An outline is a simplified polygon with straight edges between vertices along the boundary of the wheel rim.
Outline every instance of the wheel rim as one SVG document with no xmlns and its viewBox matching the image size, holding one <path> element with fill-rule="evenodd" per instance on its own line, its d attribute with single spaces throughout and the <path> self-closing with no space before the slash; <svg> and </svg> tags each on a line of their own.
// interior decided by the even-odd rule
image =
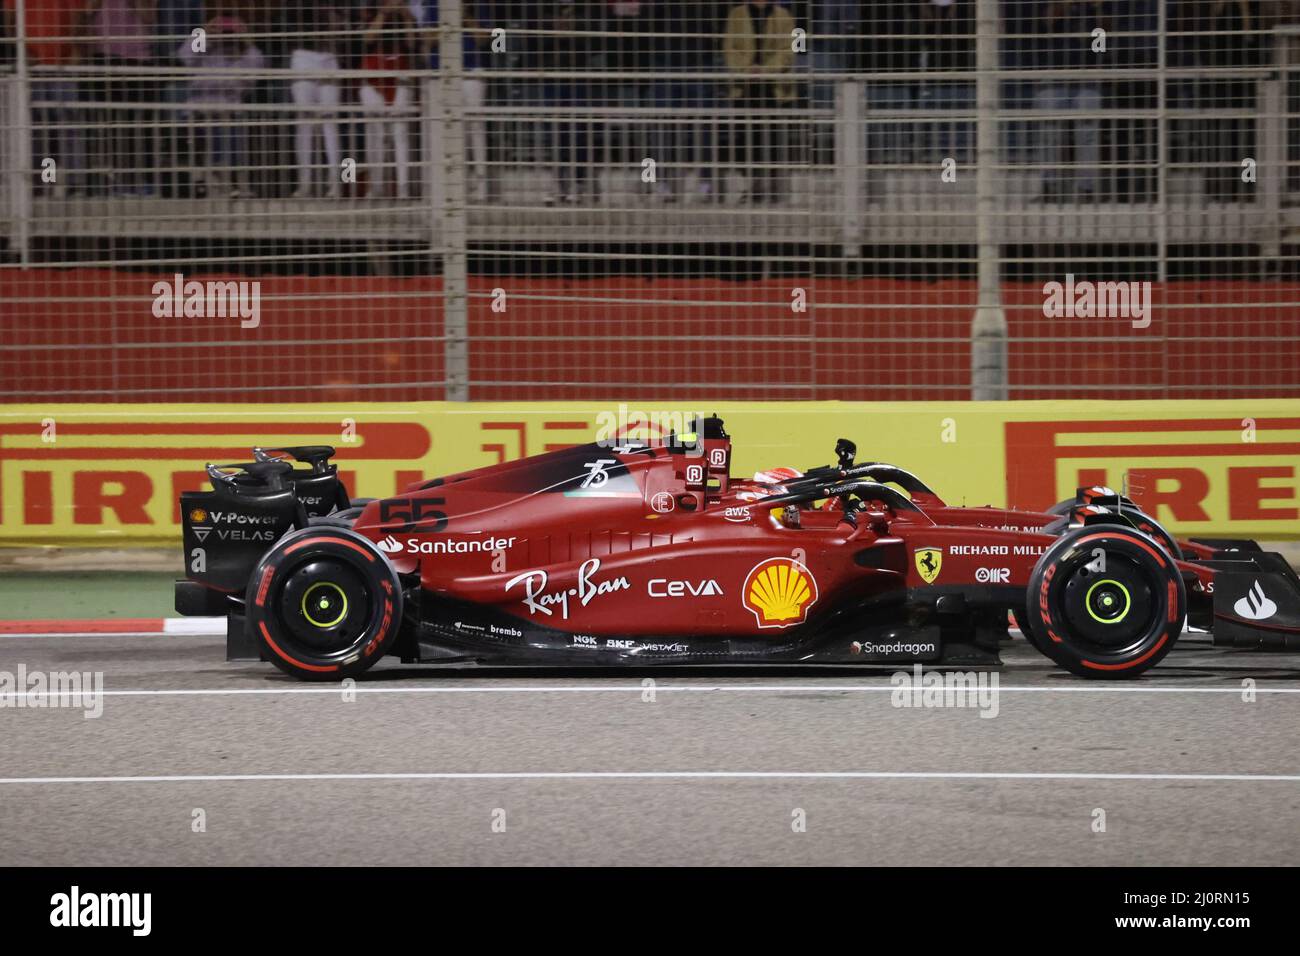
<svg viewBox="0 0 1300 956">
<path fill-rule="evenodd" d="M 300 653 L 317 660 L 347 657 L 370 625 L 374 607 L 364 580 L 348 562 L 334 557 L 314 557 L 284 569 L 278 592 L 271 595 L 270 605 L 274 608 L 285 641 Z"/>
<path fill-rule="evenodd" d="M 1106 557 L 1107 566 L 1104 574 L 1093 571 L 1082 555 L 1063 577 L 1059 592 L 1060 606 L 1073 640 L 1082 650 L 1099 655 L 1124 654 L 1143 644 L 1152 634 L 1159 615 L 1163 613 L 1158 584 L 1136 560 L 1119 552 L 1109 552 Z"/>
<path fill-rule="evenodd" d="M 1122 623 L 1132 607 L 1132 598 L 1128 588 L 1118 581 L 1108 578 L 1097 581 L 1090 585 L 1085 596 L 1085 607 L 1091 617 L 1096 621 L 1104 625 L 1110 625 Z"/>
<path fill-rule="evenodd" d="M 307 622 L 318 628 L 328 629 L 341 623 L 347 615 L 349 603 L 345 591 L 334 581 L 320 581 L 310 586 L 303 595 L 300 609 Z"/>
</svg>

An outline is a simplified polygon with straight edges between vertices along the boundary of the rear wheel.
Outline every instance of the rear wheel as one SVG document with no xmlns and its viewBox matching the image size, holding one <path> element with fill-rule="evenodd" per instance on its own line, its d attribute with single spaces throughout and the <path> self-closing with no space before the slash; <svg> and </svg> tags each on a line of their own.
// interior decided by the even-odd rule
<svg viewBox="0 0 1300 956">
<path fill-rule="evenodd" d="M 1033 647 L 1046 655 L 1046 650 L 1042 647 L 1032 629 L 1022 624 L 1020 619 L 1023 615 L 1023 611 L 1018 613 L 1014 610 L 1008 611 L 1010 621 L 1010 625 L 1016 628 L 1020 631 L 1022 637 Z"/>
<path fill-rule="evenodd" d="M 1040 559 L 1030 578 L 1024 624 L 1032 631 L 1035 645 L 1063 668 L 1084 677 L 1110 679 L 1135 677 L 1162 660 L 1181 634 L 1186 617 L 1186 596 L 1181 576 L 1169 555 L 1151 538 L 1134 530 L 1104 526 L 1090 526 L 1072 530 L 1056 541 Z"/>
<path fill-rule="evenodd" d="M 285 536 L 262 558 L 251 577 L 246 598 L 246 623 L 263 648 L 263 655 L 283 671 L 304 680 L 339 680 L 362 673 L 381 657 L 398 632 L 401 615 L 401 590 L 395 570 L 368 539 L 342 528 L 311 527 Z"/>
<path fill-rule="evenodd" d="M 1121 513 L 1130 520 L 1136 528 L 1156 540 L 1174 560 L 1182 560 L 1183 556 L 1181 550 L 1173 536 L 1167 531 L 1153 518 L 1135 507 L 1124 506 Z"/>
</svg>

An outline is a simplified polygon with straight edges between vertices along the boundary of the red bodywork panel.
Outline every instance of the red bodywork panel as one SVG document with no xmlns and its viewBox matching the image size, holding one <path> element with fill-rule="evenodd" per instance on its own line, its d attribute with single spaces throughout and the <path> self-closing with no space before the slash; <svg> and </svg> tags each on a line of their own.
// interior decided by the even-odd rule
<svg viewBox="0 0 1300 956">
<path fill-rule="evenodd" d="M 418 573 L 422 589 L 442 597 L 491 606 L 523 621 L 590 635 L 747 635 L 775 640 L 789 638 L 789 630 L 848 603 L 894 591 L 976 585 L 1024 589 L 1038 558 L 1056 538 L 1038 531 L 1058 516 L 1002 509 L 948 507 L 932 496 L 914 496 L 925 510 L 893 510 L 883 505 L 860 514 L 856 529 L 832 509 L 801 508 L 799 527 L 790 527 L 760 499 L 774 487 L 729 478 L 730 443 L 708 439 L 701 454 L 687 455 L 663 447 L 587 445 L 421 483 L 399 496 L 369 503 L 353 527 L 380 545 L 401 574 Z"/>
</svg>

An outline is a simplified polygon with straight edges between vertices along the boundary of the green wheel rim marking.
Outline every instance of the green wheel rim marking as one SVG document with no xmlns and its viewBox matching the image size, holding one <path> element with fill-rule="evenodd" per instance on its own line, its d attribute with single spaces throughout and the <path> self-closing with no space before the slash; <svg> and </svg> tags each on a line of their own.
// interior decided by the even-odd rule
<svg viewBox="0 0 1300 956">
<path fill-rule="evenodd" d="M 314 584 L 305 592 L 301 604 L 301 611 L 308 622 L 319 628 L 327 628 L 335 626 L 346 617 L 348 609 L 348 603 L 346 595 L 338 585 L 331 582 L 319 582 Z M 334 619 L 326 622 L 320 621 L 313 617 L 310 602 L 311 597 L 317 590 L 323 588 L 330 589 L 337 595 L 341 602 L 342 606 L 340 611 Z M 328 598 L 322 598 L 320 602 L 320 608 L 328 608 Z"/>
<path fill-rule="evenodd" d="M 1119 582 L 1112 579 L 1104 579 L 1096 582 L 1089 588 L 1085 596 L 1085 607 L 1091 617 L 1102 624 L 1112 624 L 1119 623 L 1125 619 L 1131 606 L 1131 597 L 1127 588 Z M 1108 619 L 1100 617 L 1093 611 L 1091 599 L 1094 591 L 1099 587 L 1107 584 L 1112 585 L 1121 591 L 1125 602 L 1122 611 L 1116 616 Z"/>
</svg>

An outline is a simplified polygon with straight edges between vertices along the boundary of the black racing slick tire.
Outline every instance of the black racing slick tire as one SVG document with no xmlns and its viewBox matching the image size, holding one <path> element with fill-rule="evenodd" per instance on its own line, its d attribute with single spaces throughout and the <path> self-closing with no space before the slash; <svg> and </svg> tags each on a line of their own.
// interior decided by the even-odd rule
<svg viewBox="0 0 1300 956">
<path fill-rule="evenodd" d="M 1133 529 L 1097 525 L 1073 529 L 1058 539 L 1040 558 L 1029 580 L 1024 624 L 1033 630 L 1035 645 L 1060 666 L 1076 675 L 1097 679 L 1135 678 L 1162 660 L 1182 634 L 1187 614 L 1187 599 L 1181 575 L 1167 552 L 1152 538 Z"/>
<path fill-rule="evenodd" d="M 1155 539 L 1176 560 L 1183 560 L 1183 555 L 1176 539 L 1153 518 L 1132 504 L 1119 504 L 1119 513 L 1134 527 Z M 1059 515 L 1070 515 L 1075 506 L 1075 499 L 1066 499 L 1048 509 L 1048 513 Z M 1114 504 L 1109 504 L 1105 506 L 1114 509 Z"/>
<path fill-rule="evenodd" d="M 1125 506 L 1121 509 L 1121 513 L 1139 530 L 1155 540 L 1163 547 L 1167 554 L 1176 560 L 1183 560 L 1181 549 L 1171 534 L 1153 518 L 1137 508 Z"/>
<path fill-rule="evenodd" d="M 1024 640 L 1037 650 L 1046 655 L 1046 652 L 1039 642 L 1032 629 L 1026 626 L 1022 625 L 1020 619 L 1024 615 L 1013 610 L 1008 612 L 1010 616 L 1010 621 L 1011 625 L 1019 629 L 1021 635 Z"/>
<path fill-rule="evenodd" d="M 358 676 L 382 657 L 399 631 L 402 611 L 401 583 L 391 564 L 369 540 L 345 528 L 313 526 L 285 535 L 264 555 L 251 576 L 246 595 L 246 625 L 261 647 L 263 656 L 285 672 L 304 681 L 333 681 Z"/>
</svg>

